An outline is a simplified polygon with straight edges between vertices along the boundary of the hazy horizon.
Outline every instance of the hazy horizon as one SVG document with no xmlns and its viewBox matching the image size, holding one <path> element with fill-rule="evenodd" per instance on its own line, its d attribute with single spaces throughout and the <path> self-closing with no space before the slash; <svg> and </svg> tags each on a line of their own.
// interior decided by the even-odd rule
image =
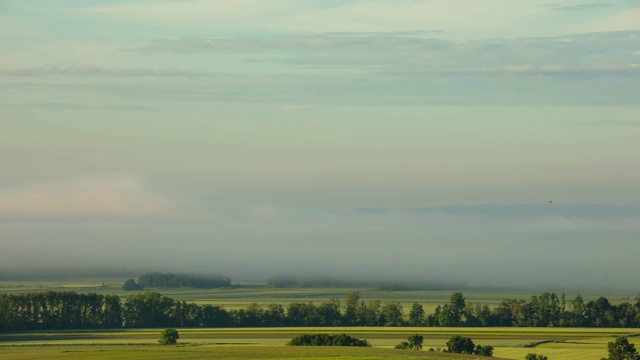
<svg viewBox="0 0 640 360">
<path fill-rule="evenodd" d="M 468 286 L 544 288 L 639 289 L 640 282 L 635 275 L 640 240 L 640 5 L 632 1 L 539 1 L 463 0 L 367 1 L 240 0 L 232 3 L 197 0 L 124 0 L 0 1 L 0 277 L 159 271 L 217 273 L 236 278 L 265 278 L 280 274 L 460 283 Z"/>
</svg>

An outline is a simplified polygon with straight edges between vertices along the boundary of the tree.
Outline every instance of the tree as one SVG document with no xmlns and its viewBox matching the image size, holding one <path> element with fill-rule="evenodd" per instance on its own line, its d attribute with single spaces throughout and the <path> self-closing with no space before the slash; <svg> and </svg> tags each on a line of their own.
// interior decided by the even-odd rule
<svg viewBox="0 0 640 360">
<path fill-rule="evenodd" d="M 422 349 L 422 345 L 424 340 L 424 337 L 420 335 L 416 334 L 412 335 L 407 338 L 409 346 L 409 348 L 414 350 L 418 350 Z"/>
<path fill-rule="evenodd" d="M 451 310 L 453 314 L 455 325 L 457 326 L 461 324 L 461 319 L 464 314 L 464 311 L 466 306 L 466 302 L 465 298 L 462 293 L 458 292 L 454 292 L 450 297 L 450 304 Z M 445 324 L 440 326 L 446 326 Z"/>
<path fill-rule="evenodd" d="M 453 308 L 449 304 L 445 304 L 440 310 L 438 314 L 437 319 L 439 326 L 443 327 L 447 327 L 458 326 L 459 322 L 459 318 L 457 317 L 455 312 Z"/>
<path fill-rule="evenodd" d="M 449 339 L 447 343 L 448 351 L 453 353 L 466 354 L 473 354 L 475 349 L 475 345 L 471 339 L 469 338 L 457 335 Z"/>
<path fill-rule="evenodd" d="M 421 305 L 417 303 L 413 303 L 412 308 L 409 314 L 409 324 L 413 326 L 422 326 L 424 323 L 424 317 L 425 313 L 423 308 L 422 305 Z"/>
<path fill-rule="evenodd" d="M 613 342 L 608 342 L 608 350 L 609 356 L 607 360 L 639 360 L 640 358 L 634 345 L 625 337 L 619 337 Z"/>
<path fill-rule="evenodd" d="M 126 280 L 123 286 L 123 289 L 126 291 L 130 291 L 143 290 L 143 287 L 136 283 L 134 279 L 130 279 Z"/>
<path fill-rule="evenodd" d="M 530 353 L 525 356 L 525 360 L 548 360 L 548 357 L 544 355 L 538 354 Z"/>
<path fill-rule="evenodd" d="M 179 339 L 179 334 L 177 330 L 175 329 L 165 329 L 161 334 L 160 339 L 157 341 L 162 345 L 174 345 L 176 344 L 178 339 Z"/>
<path fill-rule="evenodd" d="M 403 314 L 402 305 L 398 302 L 386 302 L 382 307 L 380 311 L 381 316 L 384 320 L 383 324 L 386 326 L 403 326 L 403 317 L 402 319 Z"/>
<path fill-rule="evenodd" d="M 357 319 L 357 311 L 358 303 L 361 297 L 356 293 L 351 293 L 347 295 L 345 302 L 345 312 L 343 316 L 343 324 L 349 326 L 356 325 Z"/>
</svg>

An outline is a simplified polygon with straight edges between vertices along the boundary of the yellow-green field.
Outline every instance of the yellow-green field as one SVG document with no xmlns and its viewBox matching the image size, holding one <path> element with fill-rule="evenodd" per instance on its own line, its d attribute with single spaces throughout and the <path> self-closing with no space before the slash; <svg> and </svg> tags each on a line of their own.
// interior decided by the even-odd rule
<svg viewBox="0 0 640 360">
<path fill-rule="evenodd" d="M 640 329 L 570 329 L 548 328 L 404 328 L 263 328 L 241 329 L 180 329 L 180 345 L 175 347 L 163 347 L 156 345 L 160 329 L 90 331 L 26 332 L 0 335 L 0 359 L 54 359 L 61 358 L 82 359 L 86 358 L 99 359 L 141 358 L 154 359 L 220 358 L 225 359 L 323 359 L 328 358 L 361 359 L 429 359 L 452 358 L 456 359 L 475 358 L 428 352 L 429 348 L 446 348 L 446 342 L 451 336 L 460 334 L 472 338 L 476 344 L 495 346 L 495 358 L 512 359 L 523 359 L 526 354 L 532 352 L 546 355 L 552 360 L 598 360 L 607 355 L 607 343 L 617 336 L 630 336 L 635 343 Z M 306 333 L 345 333 L 369 341 L 373 347 L 368 349 L 313 347 L 295 348 L 284 346 L 291 338 Z M 405 339 L 408 335 L 417 334 L 425 336 L 424 351 L 396 350 L 392 347 Z"/>
</svg>

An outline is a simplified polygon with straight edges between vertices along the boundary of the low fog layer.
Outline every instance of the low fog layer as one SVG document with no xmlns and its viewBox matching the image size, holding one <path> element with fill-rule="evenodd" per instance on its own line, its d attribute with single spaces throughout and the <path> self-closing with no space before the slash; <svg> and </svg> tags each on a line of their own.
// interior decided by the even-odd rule
<svg viewBox="0 0 640 360">
<path fill-rule="evenodd" d="M 640 206 L 580 205 L 560 205 L 546 203 L 539 205 L 495 205 L 386 209 L 371 208 L 346 210 L 328 209 L 277 209 L 269 206 L 201 213 L 197 216 L 151 216 L 134 218 L 102 217 L 55 219 L 11 218 L 0 222 L 3 250 L 0 254 L 0 276 L 7 278 L 24 277 L 114 275 L 134 276 L 147 271 L 166 271 L 188 273 L 221 273 L 235 280 L 260 279 L 286 274 L 312 277 L 323 276 L 343 279 L 443 285 L 457 284 L 470 287 L 514 287 L 568 289 L 617 289 L 638 290 L 637 255 L 640 251 Z"/>
</svg>

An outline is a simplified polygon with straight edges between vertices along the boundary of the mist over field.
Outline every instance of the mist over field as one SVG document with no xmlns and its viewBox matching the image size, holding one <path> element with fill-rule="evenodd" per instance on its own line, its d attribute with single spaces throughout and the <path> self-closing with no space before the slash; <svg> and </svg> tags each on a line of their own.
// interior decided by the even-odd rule
<svg viewBox="0 0 640 360">
<path fill-rule="evenodd" d="M 0 1 L 0 278 L 136 276 L 143 272 L 219 273 L 237 280 L 264 280 L 273 276 L 319 277 L 449 287 L 514 287 L 560 289 L 620 289 L 635 293 L 640 287 L 637 272 L 640 231 L 640 8 L 637 2 L 567 0 L 555 5 L 535 0 L 462 0 L 362 1 L 344 0 L 132 1 L 64 0 Z"/>
<path fill-rule="evenodd" d="M 277 209 L 265 207 L 188 216 L 128 219 L 75 218 L 64 221 L 47 219 L 2 221 L 0 229 L 6 249 L 1 256 L 1 276 L 8 278 L 27 274 L 31 277 L 105 275 L 135 276 L 148 271 L 168 271 L 182 273 L 220 273 L 237 280 L 264 280 L 275 275 L 306 278 L 327 278 L 448 288 L 457 286 L 476 287 L 510 287 L 595 290 L 636 288 L 636 259 L 640 246 L 640 206 L 559 205 L 546 203 L 542 205 L 518 205 L 448 206 L 428 208 L 328 210 Z"/>
</svg>

